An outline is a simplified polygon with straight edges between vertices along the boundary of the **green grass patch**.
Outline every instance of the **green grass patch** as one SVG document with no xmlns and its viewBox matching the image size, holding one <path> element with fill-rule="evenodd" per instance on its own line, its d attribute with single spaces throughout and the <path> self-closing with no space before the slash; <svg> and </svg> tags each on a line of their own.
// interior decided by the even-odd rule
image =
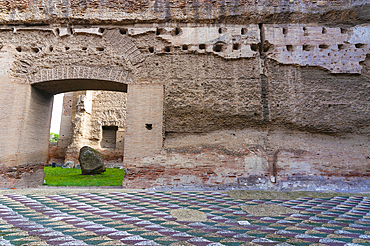
<svg viewBox="0 0 370 246">
<path fill-rule="evenodd" d="M 53 186 L 83 186 L 81 187 L 90 186 L 121 186 L 124 175 L 124 169 L 111 168 L 107 168 L 105 172 L 100 174 L 94 175 L 81 175 L 81 169 L 66 168 L 58 167 L 44 167 L 45 177 L 45 181 L 44 185 Z"/>
</svg>

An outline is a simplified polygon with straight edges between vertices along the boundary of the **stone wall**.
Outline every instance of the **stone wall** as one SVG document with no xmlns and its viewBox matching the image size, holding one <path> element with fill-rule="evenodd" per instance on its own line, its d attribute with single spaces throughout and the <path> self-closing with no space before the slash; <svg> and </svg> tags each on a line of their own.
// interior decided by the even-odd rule
<svg viewBox="0 0 370 246">
<path fill-rule="evenodd" d="M 137 22 L 154 22 L 161 23 L 165 22 L 200 23 L 249 23 L 314 22 L 336 24 L 354 24 L 369 21 L 369 2 L 360 0 L 352 1 L 346 0 L 324 1 L 314 1 L 310 0 L 298 1 L 268 0 L 262 0 L 257 2 L 248 0 L 220 0 L 212 1 L 204 0 L 192 1 L 180 0 L 176 1 L 162 0 L 135 0 L 108 1 L 102 2 L 98 1 L 76 0 L 63 1 L 61 2 L 36 0 L 31 2 L 22 0 L 0 3 L 1 18 L 5 24 L 42 23 L 75 23 L 86 24 L 109 23 L 119 24 Z"/>
<path fill-rule="evenodd" d="M 2 124 L 10 124 L 0 133 L 0 162 L 10 166 L 46 161 L 47 142 L 37 143 L 43 137 L 49 124 L 51 94 L 83 90 L 105 90 L 127 92 L 127 116 L 125 120 L 124 165 L 128 172 L 123 184 L 127 187 L 172 186 L 183 185 L 234 186 L 262 189 L 311 189 L 337 186 L 342 189 L 358 189 L 367 185 L 369 172 L 369 62 L 370 46 L 369 3 L 356 1 L 261 1 L 257 3 L 221 0 L 212 2 L 129 1 L 100 3 L 91 1 L 54 4 L 15 2 L 0 6 L 4 26 L 0 27 L 2 48 L 1 83 L 5 97 L 1 101 Z M 86 107 L 76 114 L 74 143 L 69 147 L 76 150 L 82 143 L 99 147 L 100 129 L 97 124 L 124 127 L 118 119 L 124 118 L 124 109 L 110 111 L 106 108 L 121 100 L 110 92 L 104 92 L 108 99 L 92 101 L 91 111 Z M 3 106 L 12 101 L 13 111 Z M 66 118 L 73 118 L 73 112 L 66 112 Z"/>
</svg>

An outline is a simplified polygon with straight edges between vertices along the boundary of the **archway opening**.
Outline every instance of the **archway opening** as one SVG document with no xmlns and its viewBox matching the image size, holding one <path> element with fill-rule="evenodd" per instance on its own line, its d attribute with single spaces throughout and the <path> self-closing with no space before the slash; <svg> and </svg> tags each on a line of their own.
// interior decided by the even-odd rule
<svg viewBox="0 0 370 246">
<path fill-rule="evenodd" d="M 29 84 L 22 84 L 23 94 L 17 113 L 19 121 L 14 121 L 17 128 L 17 139 L 7 150 L 10 155 L 3 155 L 9 159 L 8 165 L 13 166 L 26 167 L 33 170 L 31 177 L 35 181 L 31 186 L 41 185 L 44 179 L 43 174 L 44 163 L 52 163 L 52 156 L 48 155 L 50 130 L 50 123 L 52 110 L 53 94 L 64 93 L 64 98 L 69 92 L 72 96 L 82 90 L 99 90 L 103 92 L 118 92 L 127 95 L 127 116 L 124 140 L 124 154 L 120 155 L 120 166 L 128 168 L 146 156 L 159 153 L 162 148 L 163 140 L 163 107 L 164 89 L 163 84 L 149 83 L 147 81 L 134 83 L 131 74 L 118 71 L 116 76 L 109 73 L 107 78 L 117 78 L 117 80 L 87 79 L 72 78 L 74 79 L 41 80 L 42 76 L 34 76 L 27 80 Z M 108 110 L 99 120 L 101 125 L 99 134 L 103 135 L 101 126 L 116 126 L 120 127 L 117 123 L 117 115 Z M 88 115 L 89 107 L 84 103 L 89 97 L 87 91 L 85 95 L 72 98 L 82 103 L 75 110 Z M 73 148 L 67 148 L 65 155 L 70 157 L 63 160 L 64 164 L 71 159 L 78 160 L 79 148 L 75 145 L 75 155 L 73 155 Z M 99 139 L 97 135 L 88 137 L 88 141 Z M 84 117 L 80 117 L 76 123 L 85 122 Z M 54 78 L 53 73 L 47 73 L 49 77 Z M 129 81 L 129 86 L 122 81 Z M 100 105 L 104 106 L 105 102 L 101 101 Z M 76 136 L 82 136 L 79 131 Z M 58 145 L 62 143 L 60 137 Z M 83 145 L 90 145 L 87 143 L 83 142 Z M 67 115 L 62 114 L 62 118 Z"/>
<path fill-rule="evenodd" d="M 108 167 L 122 168 L 123 164 L 124 142 L 126 115 L 127 93 L 123 92 L 103 91 L 77 91 L 64 93 L 64 98 L 61 104 L 54 99 L 54 106 L 53 113 L 59 114 L 60 124 L 58 131 L 53 126 L 54 122 L 58 117 L 53 114 L 52 118 L 51 137 L 55 133 L 59 133 L 59 142 L 49 140 L 49 154 L 48 163 L 57 166 L 74 167 L 78 166 L 78 156 L 80 148 L 84 146 L 89 146 L 99 151 L 102 155 L 104 164 Z M 55 107 L 62 107 L 61 111 L 55 110 Z"/>
<path fill-rule="evenodd" d="M 47 164 L 58 166 L 73 167 L 78 166 L 78 156 L 80 148 L 87 145 L 97 150 L 102 153 L 104 163 L 109 167 L 123 167 L 123 157 L 127 94 L 127 84 L 110 81 L 91 79 L 72 79 L 68 80 L 56 80 L 39 82 L 32 85 L 35 91 L 39 91 L 47 97 L 52 98 L 50 95 L 54 95 L 54 100 L 52 120 L 50 124 L 51 133 L 49 137 Z M 59 141 L 55 141 L 57 133 L 59 136 Z M 60 126 L 58 127 L 58 117 Z M 59 97 L 63 97 L 62 101 Z"/>
</svg>

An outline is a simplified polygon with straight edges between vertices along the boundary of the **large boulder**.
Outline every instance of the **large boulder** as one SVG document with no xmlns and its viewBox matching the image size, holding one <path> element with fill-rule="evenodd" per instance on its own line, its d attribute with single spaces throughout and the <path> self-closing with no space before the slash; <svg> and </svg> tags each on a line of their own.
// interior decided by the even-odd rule
<svg viewBox="0 0 370 246">
<path fill-rule="evenodd" d="M 91 175 L 98 174 L 104 172 L 105 172 L 106 168 L 102 160 L 101 155 L 99 152 L 92 148 L 88 146 L 85 146 L 80 149 L 79 158 L 78 158 L 81 168 L 82 171 L 82 175 Z"/>
</svg>

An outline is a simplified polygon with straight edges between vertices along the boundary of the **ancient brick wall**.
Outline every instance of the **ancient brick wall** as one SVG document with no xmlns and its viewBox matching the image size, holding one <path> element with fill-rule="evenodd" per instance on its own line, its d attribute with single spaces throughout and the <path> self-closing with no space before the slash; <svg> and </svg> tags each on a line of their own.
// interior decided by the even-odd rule
<svg viewBox="0 0 370 246">
<path fill-rule="evenodd" d="M 346 182 L 356 188 L 366 185 L 369 173 L 368 135 L 369 131 L 369 56 L 370 50 L 369 3 L 356 1 L 261 1 L 254 3 L 243 1 L 220 1 L 191 2 L 149 1 L 96 2 L 88 1 L 76 3 L 71 1 L 62 4 L 17 2 L 0 5 L 3 25 L 0 29 L 2 47 L 1 84 L 6 94 L 0 105 L 13 102 L 13 111 L 1 105 L 2 122 L 11 125 L 0 130 L 14 140 L 7 145 L 8 138 L 1 136 L 1 148 L 0 162 L 8 166 L 15 166 L 29 162 L 43 162 L 46 157 L 46 144 L 36 144 L 40 137 L 46 135 L 48 115 L 51 96 L 56 93 L 81 90 L 106 90 L 127 92 L 127 108 L 124 163 L 129 172 L 123 184 L 128 187 L 138 187 L 145 180 L 144 186 L 207 185 L 243 186 L 261 189 L 314 189 L 317 180 L 318 186 L 327 186 L 328 182 Z M 100 133 L 92 131 L 89 136 L 89 143 L 94 142 Z"/>
<path fill-rule="evenodd" d="M 156 22 L 160 23 L 173 21 L 195 23 L 212 23 L 216 22 L 239 23 L 247 23 L 310 22 L 323 22 L 335 24 L 355 24 L 369 19 L 367 1 L 332 0 L 328 1 L 314 1 L 310 0 L 298 1 L 268 0 L 256 1 L 244 0 L 232 0 L 228 1 L 222 0 L 213 1 L 203 0 L 196 1 L 138 0 L 104 1 L 106 2 L 84 0 L 54 1 L 30 1 L 18 0 L 0 3 L 1 15 L 3 22 L 8 24 L 34 23 L 69 23 L 73 22 L 83 24 L 112 23 L 131 23 L 134 19 L 138 22 Z"/>
</svg>

